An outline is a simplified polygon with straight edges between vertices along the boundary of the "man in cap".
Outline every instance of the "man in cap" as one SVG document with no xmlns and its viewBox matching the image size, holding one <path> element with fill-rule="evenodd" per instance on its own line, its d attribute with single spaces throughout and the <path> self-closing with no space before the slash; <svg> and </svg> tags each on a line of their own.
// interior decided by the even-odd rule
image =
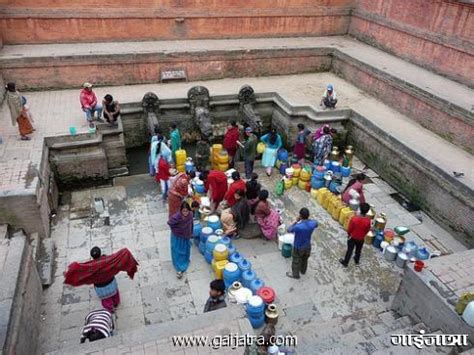
<svg viewBox="0 0 474 355">
<path fill-rule="evenodd" d="M 257 150 L 258 139 L 253 133 L 251 127 L 245 128 L 245 133 L 246 139 L 245 143 L 238 142 L 239 146 L 243 149 L 243 156 L 245 167 L 245 176 L 247 180 L 251 179 L 254 167 L 254 162 L 256 158 Z"/>
<path fill-rule="evenodd" d="M 337 97 L 332 84 L 328 84 L 327 88 L 324 93 L 321 100 L 320 106 L 323 106 L 323 108 L 328 108 L 335 109 L 335 108 L 337 101 Z"/>
<path fill-rule="evenodd" d="M 82 110 L 85 112 L 86 118 L 89 123 L 93 120 L 95 112 L 97 114 L 97 120 L 102 122 L 101 116 L 102 114 L 102 106 L 99 104 L 96 96 L 92 89 L 92 84 L 87 82 L 83 84 L 83 87 L 80 93 L 80 101 Z"/>
</svg>

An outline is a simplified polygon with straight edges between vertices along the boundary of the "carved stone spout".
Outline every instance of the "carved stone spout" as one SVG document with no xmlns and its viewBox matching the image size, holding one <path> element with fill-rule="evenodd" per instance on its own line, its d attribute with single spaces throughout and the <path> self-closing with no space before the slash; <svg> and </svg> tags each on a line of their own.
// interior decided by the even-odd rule
<svg viewBox="0 0 474 355">
<path fill-rule="evenodd" d="M 202 86 L 195 86 L 189 90 L 187 95 L 190 106 L 190 111 L 196 125 L 198 126 L 201 133 L 209 138 L 211 138 L 213 134 L 212 124 L 210 115 L 209 110 L 209 103 L 210 99 L 209 90 Z"/>
<path fill-rule="evenodd" d="M 262 126 L 262 122 L 261 118 L 259 114 L 254 107 L 256 100 L 254 90 L 251 86 L 245 85 L 240 89 L 238 97 L 240 104 L 239 112 L 242 122 L 251 127 L 257 134 L 261 132 Z"/>
<path fill-rule="evenodd" d="M 154 135 L 154 131 L 155 127 L 159 127 L 159 123 L 158 118 L 160 110 L 159 99 L 157 95 L 151 92 L 147 92 L 144 96 L 142 100 L 142 106 L 144 110 L 146 120 L 148 129 L 150 135 Z"/>
</svg>

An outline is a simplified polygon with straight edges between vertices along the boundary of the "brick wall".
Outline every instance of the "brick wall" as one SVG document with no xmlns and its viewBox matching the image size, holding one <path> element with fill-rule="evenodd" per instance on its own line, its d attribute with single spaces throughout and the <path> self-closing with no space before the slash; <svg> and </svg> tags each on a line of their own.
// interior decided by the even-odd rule
<svg viewBox="0 0 474 355">
<path fill-rule="evenodd" d="M 381 48 L 405 59 L 471 86 L 474 86 L 474 4 L 470 4 L 444 0 L 409 0 L 357 0 L 352 15 L 349 33 L 357 38 L 370 44 Z"/>
<path fill-rule="evenodd" d="M 328 35 L 345 34 L 348 30 L 352 0 L 291 0 L 241 1 L 233 0 L 213 1 L 194 0 L 154 1 L 148 0 L 128 1 L 124 0 L 106 1 L 91 0 L 87 1 L 23 0 L 8 1 L 3 11 L 4 15 L 0 22 L 0 28 L 6 44 L 35 43 L 107 41 L 210 38 L 314 35 Z"/>
<path fill-rule="evenodd" d="M 362 116 L 354 113 L 349 125 L 349 141 L 357 147 L 358 157 L 362 160 L 391 185 L 419 206 L 438 223 L 448 228 L 468 245 L 474 246 L 474 195 L 472 190 L 461 182 L 438 169 L 435 165 L 375 126 Z"/>
</svg>

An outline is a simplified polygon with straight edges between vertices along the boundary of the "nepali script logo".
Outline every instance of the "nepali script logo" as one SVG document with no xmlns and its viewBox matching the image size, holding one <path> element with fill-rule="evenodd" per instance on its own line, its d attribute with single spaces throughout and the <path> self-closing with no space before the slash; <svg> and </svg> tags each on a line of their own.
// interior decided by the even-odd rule
<svg viewBox="0 0 474 355">
<path fill-rule="evenodd" d="M 425 334 L 426 330 L 419 330 L 420 335 L 414 334 L 395 334 L 391 335 L 391 341 L 392 345 L 406 347 L 410 346 L 414 346 L 419 349 L 426 347 L 435 346 L 461 346 L 459 347 L 467 346 L 468 334 Z"/>
</svg>

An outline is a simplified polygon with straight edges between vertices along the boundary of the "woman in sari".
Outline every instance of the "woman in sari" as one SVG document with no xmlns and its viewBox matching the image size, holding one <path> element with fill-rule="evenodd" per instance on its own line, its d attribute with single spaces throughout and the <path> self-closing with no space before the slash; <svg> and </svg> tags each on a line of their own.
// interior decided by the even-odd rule
<svg viewBox="0 0 474 355">
<path fill-rule="evenodd" d="M 193 226 L 193 214 L 188 203 L 183 202 L 180 207 L 178 212 L 177 212 L 170 217 L 168 221 L 171 231 L 171 252 L 172 262 L 177 272 L 177 277 L 181 278 L 188 267 L 190 262 L 191 248 L 191 242 Z"/>
<path fill-rule="evenodd" d="M 255 214 L 256 220 L 260 228 L 263 235 L 266 239 L 270 240 L 275 238 L 277 234 L 277 229 L 280 224 L 280 215 L 276 210 L 272 209 L 268 201 L 269 194 L 267 190 L 261 190 L 259 194 L 259 200 L 255 207 Z"/>
<path fill-rule="evenodd" d="M 249 221 L 250 217 L 250 210 L 244 191 L 238 188 L 234 195 L 236 202 L 232 207 L 227 209 L 222 212 L 221 217 L 221 221 L 223 225 L 224 233 L 229 236 L 238 237 L 239 231 L 243 229 Z"/>
<path fill-rule="evenodd" d="M 314 160 L 314 164 L 321 167 L 324 163 L 324 161 L 328 156 L 332 149 L 333 139 L 330 133 L 330 127 L 323 127 L 323 135 L 314 141 L 313 146 Z"/>
<path fill-rule="evenodd" d="M 30 116 L 27 108 L 25 105 L 26 101 L 16 89 L 15 83 L 10 82 L 5 86 L 6 90 L 6 97 L 8 105 L 10 110 L 12 123 L 14 125 L 18 124 L 19 131 L 21 140 L 32 140 L 28 135 L 33 133 L 34 129 L 30 121 Z"/>
<path fill-rule="evenodd" d="M 169 215 L 170 217 L 179 211 L 181 205 L 184 199 L 189 193 L 189 184 L 190 180 L 187 174 L 180 172 L 175 178 L 173 183 L 170 187 L 168 193 L 168 199 Z"/>
<path fill-rule="evenodd" d="M 268 133 L 259 139 L 265 144 L 265 149 L 262 158 L 262 166 L 266 168 L 266 172 L 267 176 L 271 175 L 273 167 L 275 166 L 277 154 L 278 150 L 282 147 L 282 141 L 281 136 L 277 133 L 276 129 L 272 129 L 270 133 Z"/>
</svg>

